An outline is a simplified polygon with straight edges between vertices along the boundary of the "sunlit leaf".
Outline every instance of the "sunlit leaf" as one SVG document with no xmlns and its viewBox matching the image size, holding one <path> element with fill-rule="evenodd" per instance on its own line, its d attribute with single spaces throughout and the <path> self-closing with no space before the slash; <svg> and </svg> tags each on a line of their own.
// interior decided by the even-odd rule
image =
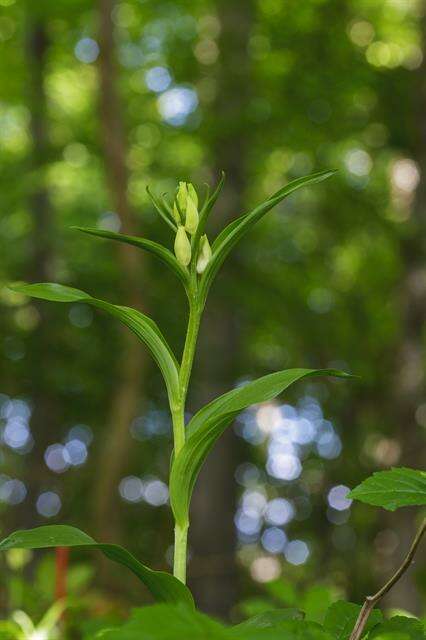
<svg viewBox="0 0 426 640">
<path fill-rule="evenodd" d="M 333 370 L 291 369 L 271 374 L 232 390 L 217 398 L 198 411 L 188 424 L 187 431 L 187 439 L 183 448 L 173 461 L 170 478 L 170 495 L 172 508 L 177 522 L 182 525 L 187 524 L 189 504 L 193 488 L 200 469 L 209 452 L 219 437 L 227 427 L 241 411 L 254 404 L 267 401 L 274 398 L 296 381 L 306 377 L 325 376 L 350 377 L 345 373 Z"/>
<path fill-rule="evenodd" d="M 90 235 L 102 238 L 115 240 L 119 242 L 131 245 L 142 249 L 154 255 L 170 268 L 178 277 L 185 286 L 188 281 L 188 272 L 179 263 L 172 252 L 162 245 L 147 239 L 95 228 L 76 227 L 75 225 L 74 229 Z"/>
<path fill-rule="evenodd" d="M 0 636 L 1 640 L 22 640 L 22 631 L 18 625 L 14 622 L 10 621 L 0 621 Z"/>
<path fill-rule="evenodd" d="M 351 602 L 339 601 L 330 606 L 326 614 L 324 622 L 324 628 L 332 633 L 336 640 L 348 640 L 354 627 L 362 607 Z M 364 635 L 384 619 L 380 610 L 374 609 L 369 616 Z"/>
<path fill-rule="evenodd" d="M 133 610 L 130 620 L 120 627 L 101 632 L 96 635 L 96 640 L 206 640 L 223 640 L 228 637 L 226 628 L 219 623 L 200 613 L 183 606 L 173 606 L 160 604 Z"/>
<path fill-rule="evenodd" d="M 426 634 L 426 630 L 425 626 L 421 621 L 411 617 L 396 616 L 384 622 L 377 626 L 370 632 L 368 640 L 425 640 Z"/>
<path fill-rule="evenodd" d="M 336 171 L 323 171 L 314 174 L 293 180 L 274 194 L 267 200 L 261 204 L 252 211 L 239 217 L 226 226 L 217 237 L 212 247 L 213 255 L 200 281 L 200 290 L 204 301 L 215 276 L 226 257 L 232 249 L 245 234 L 268 212 L 276 205 L 292 193 L 302 187 L 320 182 L 333 175 Z"/>
<path fill-rule="evenodd" d="M 190 591 L 178 580 L 168 573 L 152 570 L 141 563 L 129 552 L 119 545 L 98 543 L 85 533 L 74 527 L 63 525 L 49 525 L 27 530 L 17 531 L 13 533 L 0 543 L 0 551 L 6 551 L 10 549 L 37 549 L 57 547 L 77 547 L 97 549 L 110 559 L 126 567 L 138 577 L 149 590 L 155 599 L 166 602 L 175 603 L 183 603 L 191 607 L 193 606 L 193 600 Z"/>
<path fill-rule="evenodd" d="M 60 620 L 64 611 L 66 607 L 66 603 L 65 599 L 60 599 L 53 603 L 44 615 L 41 620 L 37 626 L 37 630 L 38 630 L 41 637 L 48 637 L 48 635 L 54 628 Z"/>
<path fill-rule="evenodd" d="M 237 640 L 334 640 L 333 636 L 317 623 L 298 619 L 288 620 L 277 620 L 277 624 L 265 627 L 239 629 L 240 625 L 230 630 L 229 637 Z"/>
<path fill-rule="evenodd" d="M 282 603 L 285 607 L 297 607 L 300 603 L 300 596 L 296 589 L 295 585 L 291 581 L 280 576 L 280 578 L 267 583 L 264 586 L 267 593 L 275 600 Z M 303 610 L 305 611 L 305 604 L 304 602 Z"/>
<path fill-rule="evenodd" d="M 118 319 L 135 333 L 141 341 L 145 343 L 159 367 L 163 375 L 170 399 L 178 397 L 178 372 L 179 366 L 173 353 L 155 322 L 150 318 L 137 310 L 127 307 L 112 304 L 95 298 L 80 290 L 54 283 L 39 283 L 37 284 L 16 284 L 9 286 L 12 290 L 28 296 L 45 300 L 61 302 L 82 302 L 104 310 Z"/>
<path fill-rule="evenodd" d="M 267 611 L 254 616 L 232 628 L 233 633 L 238 634 L 244 631 L 248 631 L 271 628 L 278 629 L 283 621 L 287 622 L 289 620 L 302 620 L 304 616 L 303 612 L 298 609 L 292 608 L 287 609 L 279 609 Z"/>
<path fill-rule="evenodd" d="M 130 620 L 120 627 L 116 627 L 99 633 L 92 640 L 232 640 L 333 640 L 332 636 L 316 623 L 295 619 L 292 613 L 286 618 L 284 612 L 270 612 L 276 614 L 271 619 L 248 624 L 244 623 L 233 627 L 226 627 L 205 615 L 182 606 L 155 605 L 133 611 Z"/>
<path fill-rule="evenodd" d="M 314 584 L 305 591 L 302 597 L 302 603 L 300 605 L 306 615 L 305 619 L 322 623 L 324 619 L 327 610 L 335 599 L 334 594 L 334 589 L 328 586 L 318 584 Z"/>
<path fill-rule="evenodd" d="M 394 468 L 388 471 L 383 471 L 375 473 L 364 481 L 349 493 L 349 497 L 374 506 L 380 506 L 388 510 L 393 511 L 400 507 L 418 505 L 426 505 L 426 472 L 421 470 L 417 470 L 406 468 Z"/>
</svg>

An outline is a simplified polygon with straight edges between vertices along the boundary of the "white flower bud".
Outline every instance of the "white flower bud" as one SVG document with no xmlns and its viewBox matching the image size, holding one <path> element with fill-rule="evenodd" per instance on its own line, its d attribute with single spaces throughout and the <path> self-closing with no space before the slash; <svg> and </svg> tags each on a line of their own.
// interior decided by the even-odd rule
<svg viewBox="0 0 426 640">
<path fill-rule="evenodd" d="M 188 191 L 186 182 L 181 181 L 178 188 L 177 195 L 176 197 L 179 205 L 182 212 L 185 212 L 186 208 L 187 201 L 188 195 Z"/>
<path fill-rule="evenodd" d="M 175 239 L 174 248 L 175 254 L 178 262 L 184 266 L 186 266 L 190 263 L 191 257 L 191 245 L 186 233 L 185 229 L 183 225 L 179 225 L 178 228 Z"/>
<path fill-rule="evenodd" d="M 188 232 L 192 235 L 196 232 L 198 226 L 199 220 L 199 216 L 197 207 L 192 198 L 188 196 L 186 210 L 185 227 Z"/>
<path fill-rule="evenodd" d="M 205 270 L 212 256 L 212 252 L 207 236 L 203 235 L 200 241 L 200 248 L 196 268 L 198 274 L 202 274 Z"/>
<path fill-rule="evenodd" d="M 182 224 L 184 222 L 181 218 L 179 211 L 180 210 L 185 218 L 185 214 L 187 205 L 188 195 L 187 184 L 184 182 L 179 182 L 179 185 L 175 200 L 173 207 L 173 213 L 175 220 L 178 224 Z M 178 208 L 177 204 L 179 205 L 179 209 Z"/>
<path fill-rule="evenodd" d="M 193 200 L 194 203 L 197 208 L 198 206 L 198 196 L 196 191 L 192 183 L 188 183 L 187 185 L 187 189 L 188 197 Z"/>
</svg>

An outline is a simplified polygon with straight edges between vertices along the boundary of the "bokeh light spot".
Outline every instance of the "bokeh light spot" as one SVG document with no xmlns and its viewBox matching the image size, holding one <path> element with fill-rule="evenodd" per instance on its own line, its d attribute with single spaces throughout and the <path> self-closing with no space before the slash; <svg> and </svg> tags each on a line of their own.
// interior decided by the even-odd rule
<svg viewBox="0 0 426 640">
<path fill-rule="evenodd" d="M 95 62 L 99 55 L 99 45 L 93 38 L 85 37 L 78 41 L 74 48 L 74 52 L 77 59 L 82 62 L 88 64 Z"/>
<path fill-rule="evenodd" d="M 310 554 L 309 547 L 304 541 L 300 540 L 293 540 L 286 545 L 285 552 L 285 557 L 287 561 L 291 564 L 295 565 L 299 565 L 304 564 L 307 560 Z"/>
<path fill-rule="evenodd" d="M 193 89 L 186 87 L 179 87 L 177 86 L 163 93 L 158 99 L 158 107 L 160 114 L 164 121 L 173 126 L 182 126 L 186 121 L 189 115 L 195 111 L 198 105 L 198 98 L 197 93 Z"/>
<path fill-rule="evenodd" d="M 60 510 L 62 505 L 61 500 L 58 494 L 52 491 L 47 491 L 40 494 L 36 502 L 36 506 L 37 512 L 41 515 L 46 518 L 51 518 L 57 515 Z"/>
</svg>

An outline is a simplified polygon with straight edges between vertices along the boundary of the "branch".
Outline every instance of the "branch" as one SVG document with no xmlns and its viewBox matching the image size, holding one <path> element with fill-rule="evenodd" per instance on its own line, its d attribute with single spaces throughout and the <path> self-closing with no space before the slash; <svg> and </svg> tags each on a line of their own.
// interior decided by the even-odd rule
<svg viewBox="0 0 426 640">
<path fill-rule="evenodd" d="M 349 640 L 359 640 L 362 636 L 370 614 L 375 606 L 391 589 L 407 570 L 411 564 L 417 549 L 426 530 L 426 519 L 424 519 L 415 537 L 407 555 L 398 569 L 390 579 L 376 594 L 366 597 L 364 604 L 360 612 Z"/>
</svg>

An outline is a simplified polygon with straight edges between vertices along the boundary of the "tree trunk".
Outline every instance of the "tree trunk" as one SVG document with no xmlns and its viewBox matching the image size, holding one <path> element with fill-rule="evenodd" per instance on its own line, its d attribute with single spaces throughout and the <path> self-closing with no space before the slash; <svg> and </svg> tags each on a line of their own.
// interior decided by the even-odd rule
<svg viewBox="0 0 426 640">
<path fill-rule="evenodd" d="M 190 569 L 190 581 L 198 606 L 206 612 L 226 619 L 237 597 L 237 571 L 235 555 L 235 537 L 234 520 L 236 497 L 234 474 L 238 456 L 238 443 L 231 427 L 219 440 L 202 471 L 194 494 L 190 538 L 193 557 Z M 247 44 L 251 26 L 252 0 L 222 0 L 218 2 L 221 33 L 219 45 L 220 55 L 218 66 L 218 99 L 212 110 L 216 120 L 209 125 L 214 132 L 213 144 L 216 177 L 222 169 L 226 174 L 225 188 L 214 211 L 214 222 L 223 226 L 243 210 L 245 178 L 244 158 L 247 141 L 245 116 L 250 82 L 249 60 L 247 54 Z M 200 346 L 202 369 L 198 371 L 202 400 L 206 401 L 230 389 L 238 372 L 234 369 L 238 349 L 235 309 L 229 308 L 229 301 L 222 297 L 214 285 L 206 313 Z"/>
<path fill-rule="evenodd" d="M 94 488 L 94 522 L 96 531 L 104 540 L 117 540 L 120 536 L 119 519 L 114 517 L 117 512 L 118 484 L 131 449 L 129 426 L 142 400 L 143 378 L 147 364 L 144 352 L 136 338 L 126 329 L 122 329 L 122 338 L 120 356 L 117 367 L 115 391 L 109 410 L 109 419 L 98 454 L 98 464 L 103 473 L 97 474 L 97 482 Z M 127 196 L 128 174 L 126 163 L 126 146 L 121 107 L 117 90 L 117 75 L 114 57 L 114 41 L 112 15 L 116 0 L 99 0 L 99 31 L 100 53 L 98 69 L 100 82 L 100 110 L 105 167 L 112 203 L 122 223 L 121 232 L 135 236 L 136 221 Z M 123 281 L 125 298 L 122 303 L 140 310 L 147 305 L 140 294 L 142 256 L 134 249 L 117 243 L 116 250 Z"/>
<path fill-rule="evenodd" d="M 426 102 L 426 61 L 424 60 L 417 74 L 417 81 L 415 85 L 415 119 L 416 125 L 412 154 L 418 165 L 420 178 L 410 218 L 401 242 L 401 252 L 404 268 L 400 297 L 400 304 L 402 315 L 401 345 L 397 354 L 395 387 L 392 399 L 402 451 L 401 464 L 409 467 L 423 468 L 426 457 L 426 440 L 424 434 L 424 426 L 416 418 L 416 410 L 426 403 L 424 329 L 426 325 L 426 120 L 425 116 Z M 401 608 L 420 614 L 422 610 L 420 595 L 414 580 L 414 571 L 408 571 L 387 596 L 386 605 Z M 415 534 L 416 524 L 413 516 L 401 512 L 392 516 L 389 520 L 389 525 L 395 527 L 399 540 L 399 547 L 394 562 L 397 567 L 407 551 Z M 423 17 L 423 50 L 426 51 L 426 19 Z M 416 560 L 416 565 L 420 566 L 426 554 L 421 548 Z"/>
<path fill-rule="evenodd" d="M 45 170 L 48 162 L 49 150 L 47 118 L 47 104 L 44 86 L 46 59 L 49 43 L 45 21 L 36 11 L 29 10 L 28 19 L 27 51 L 29 90 L 28 101 L 30 113 L 30 127 L 32 139 L 31 170 L 35 180 L 29 196 L 29 203 L 33 226 L 30 241 L 30 253 L 28 267 L 28 280 L 38 282 L 53 280 L 52 218 L 53 214 L 45 179 Z M 55 343 L 49 319 L 49 310 L 46 304 L 34 302 L 39 315 L 38 325 L 28 344 L 29 392 L 33 405 L 30 425 L 34 440 L 34 447 L 29 456 L 25 469 L 28 486 L 28 497 L 22 508 L 17 510 L 16 516 L 20 526 L 34 525 L 36 514 L 34 506 L 41 491 L 47 488 L 50 473 L 44 462 L 44 454 L 48 445 L 54 442 L 58 420 L 59 409 L 50 385 L 51 363 Z M 28 508 L 30 502 L 33 508 Z"/>
</svg>

